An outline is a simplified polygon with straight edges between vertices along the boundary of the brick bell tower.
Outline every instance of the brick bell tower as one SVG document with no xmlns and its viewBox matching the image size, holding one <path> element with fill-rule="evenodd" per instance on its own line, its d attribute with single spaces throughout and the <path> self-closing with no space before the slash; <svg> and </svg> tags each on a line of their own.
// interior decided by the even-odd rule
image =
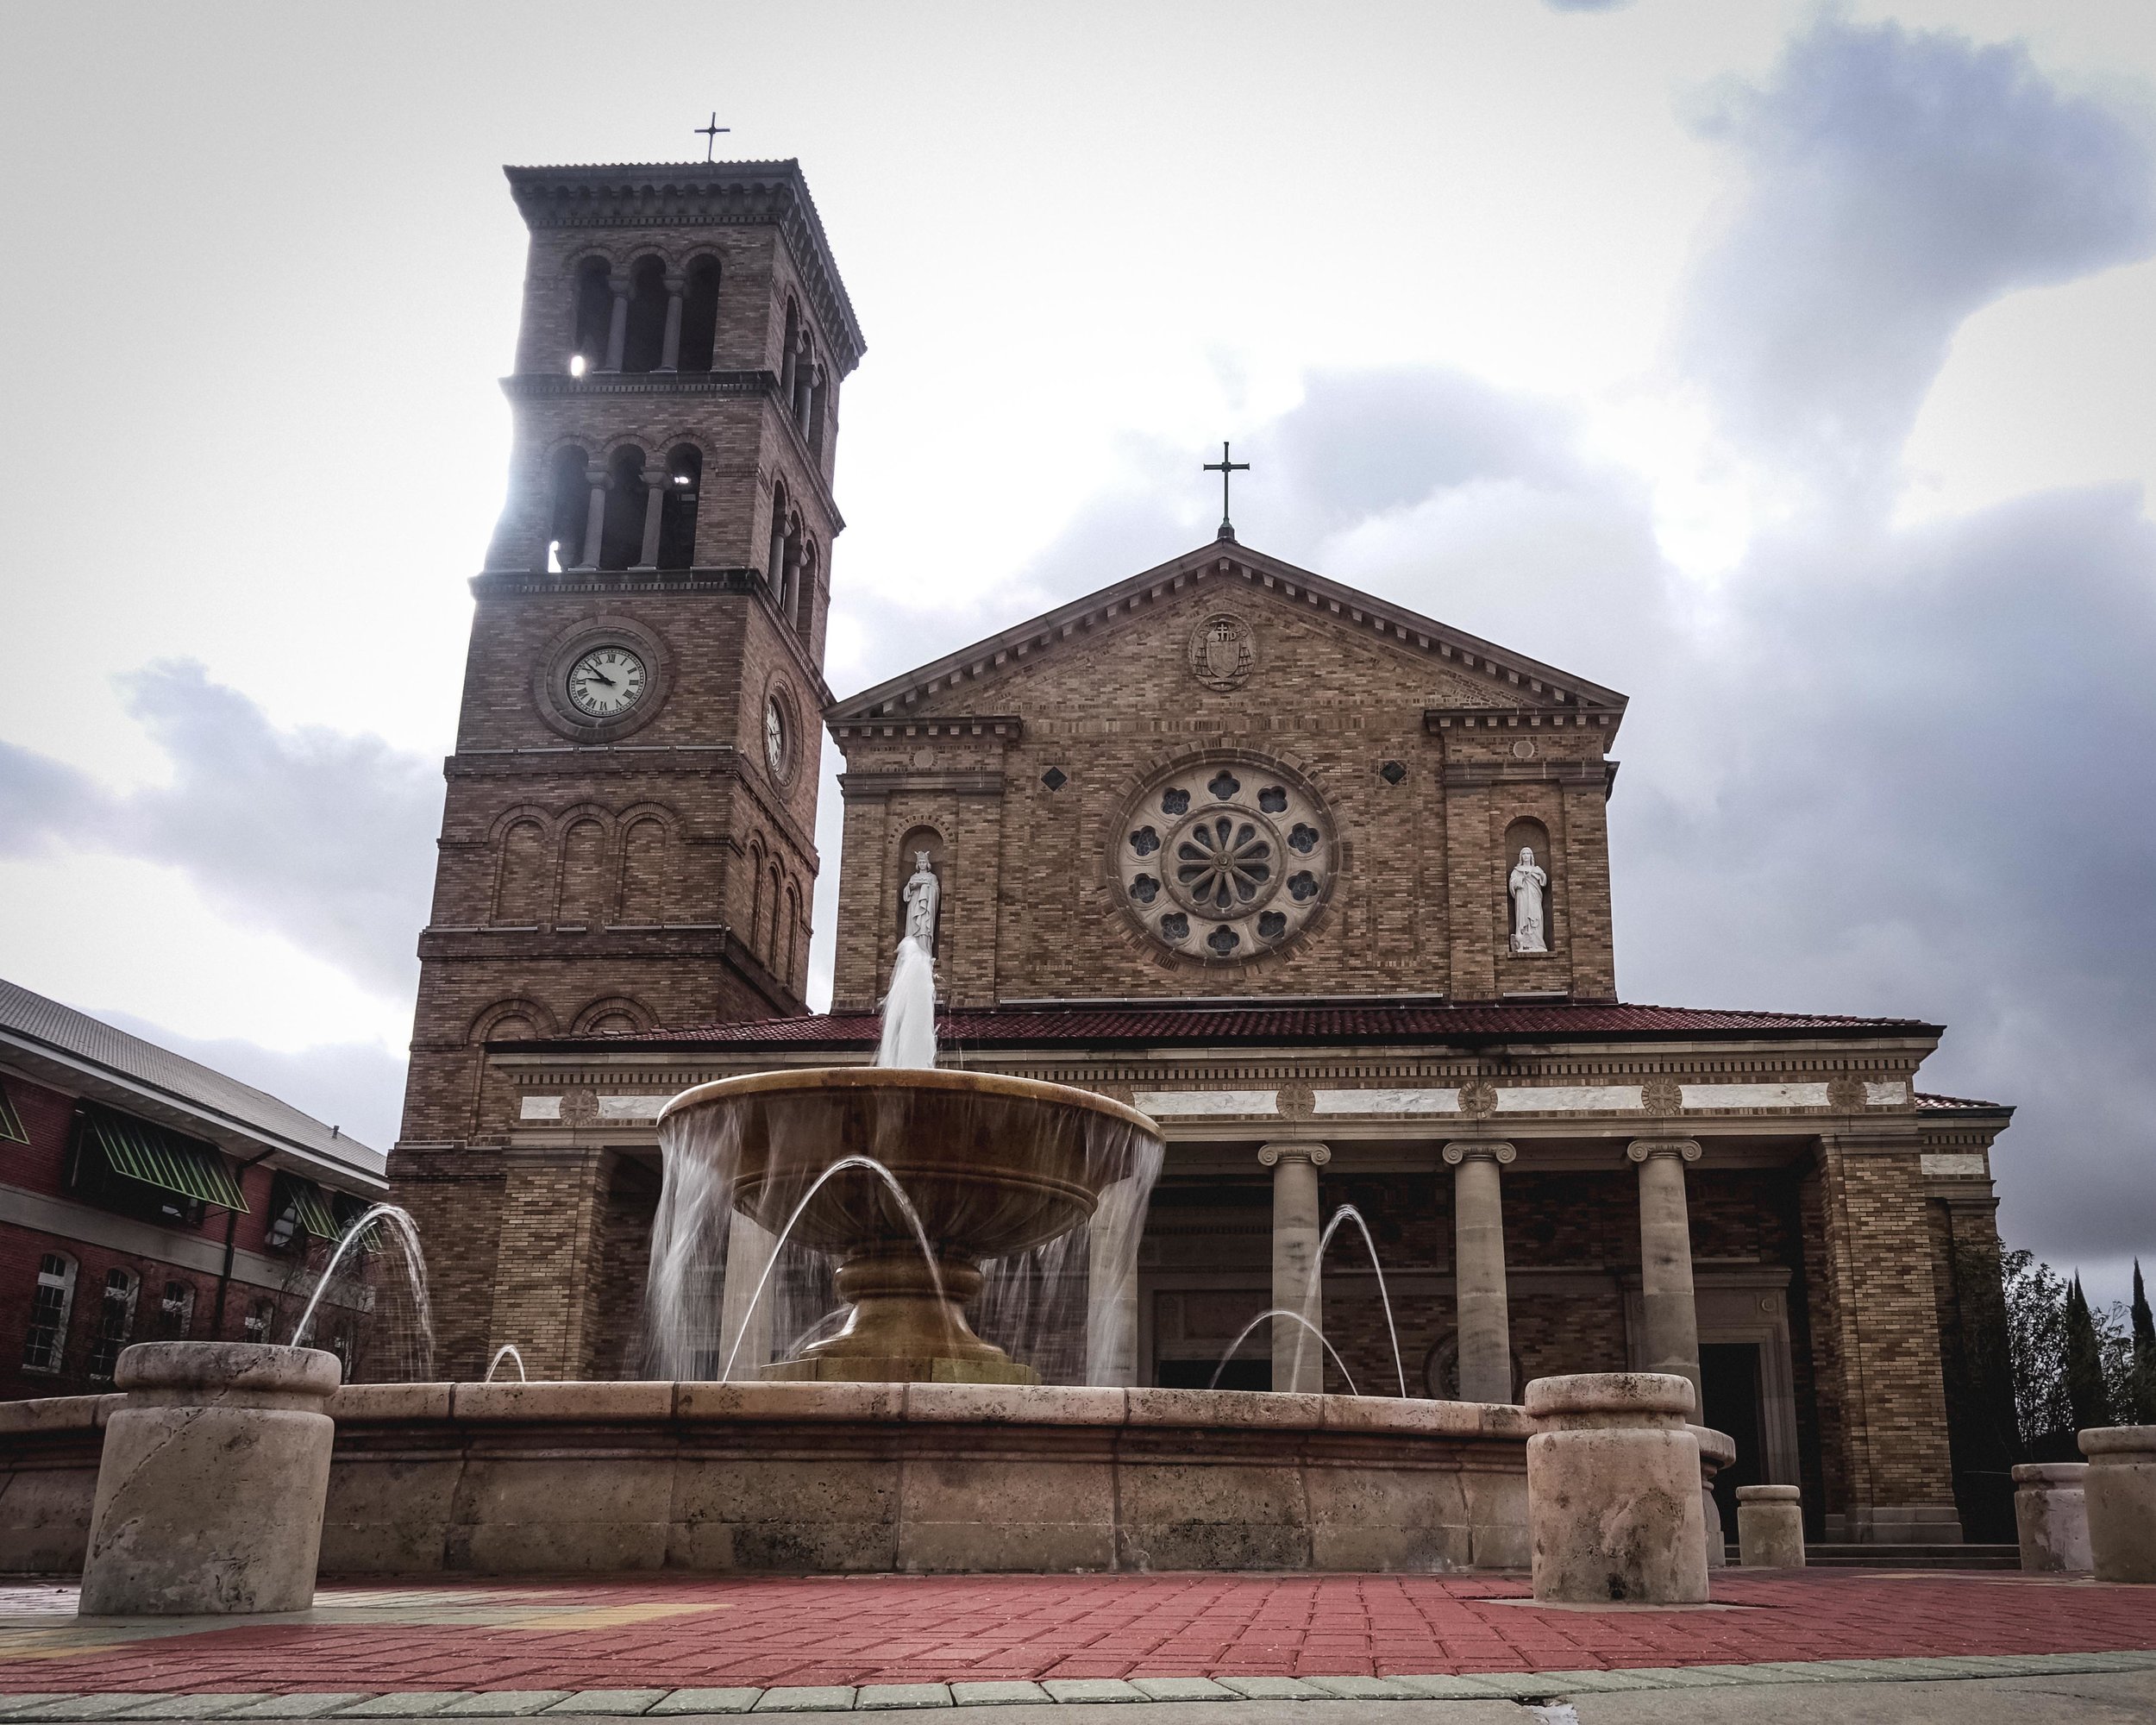
<svg viewBox="0 0 2156 1725">
<path fill-rule="evenodd" d="M 624 1273 L 650 1210 L 650 1171 L 602 1149 L 522 1152 L 509 1146 L 513 1100 L 486 1085 L 481 1055 L 489 1042 L 800 1012 L 809 944 L 830 546 L 843 524 L 830 492 L 841 383 L 862 357 L 863 340 L 798 164 L 788 162 L 506 169 L 530 236 L 515 372 L 504 384 L 515 418 L 506 504 L 479 575 L 429 924 L 420 937 L 421 975 L 402 1134 L 390 1161 L 395 1195 L 419 1220 L 435 1280 L 440 1371 L 476 1377 L 492 1340 L 514 1339 L 545 1376 L 612 1376 L 628 1339 L 593 1330 L 581 1289 Z"/>
</svg>

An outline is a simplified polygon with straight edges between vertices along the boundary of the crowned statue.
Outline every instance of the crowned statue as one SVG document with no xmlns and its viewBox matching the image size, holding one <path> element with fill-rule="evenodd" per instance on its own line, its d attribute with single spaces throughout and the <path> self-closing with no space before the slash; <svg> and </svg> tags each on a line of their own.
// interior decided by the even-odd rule
<svg viewBox="0 0 2156 1725">
<path fill-rule="evenodd" d="M 1537 863 L 1532 848 L 1523 847 L 1509 876 L 1509 890 L 1514 909 L 1514 929 L 1509 945 L 1514 953 L 1540 953 L 1548 951 L 1545 932 L 1545 894 L 1548 875 Z"/>
<path fill-rule="evenodd" d="M 934 955 L 940 894 L 939 883 L 932 868 L 929 850 L 917 850 L 916 869 L 903 889 L 902 899 L 906 907 L 906 935 L 924 954 Z"/>
</svg>

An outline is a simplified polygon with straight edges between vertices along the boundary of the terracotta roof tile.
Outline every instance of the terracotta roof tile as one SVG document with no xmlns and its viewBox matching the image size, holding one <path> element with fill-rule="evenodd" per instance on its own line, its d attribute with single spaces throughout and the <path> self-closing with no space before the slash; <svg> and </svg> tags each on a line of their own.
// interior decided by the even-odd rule
<svg viewBox="0 0 2156 1725">
<path fill-rule="evenodd" d="M 1184 1043 L 1477 1042 L 1525 1038 L 1616 1039 L 1634 1036 L 1734 1038 L 1763 1035 L 1937 1035 L 1940 1028 L 1918 1020 L 1561 1001 L 1447 1005 L 1391 1002 L 1231 1005 L 1161 1001 L 1106 1004 L 1079 1003 L 949 1011 L 938 1014 L 938 1039 L 943 1044 L 1011 1045 Z M 774 1048 L 868 1048 L 878 1041 L 879 1021 L 873 1014 L 816 1015 L 674 1027 L 554 1040 L 585 1047 L 761 1046 Z"/>
<path fill-rule="evenodd" d="M 1918 1092 L 1914 1095 L 1918 1113 L 1933 1113 L 2009 1111 L 2009 1105 L 1993 1101 Z"/>
</svg>

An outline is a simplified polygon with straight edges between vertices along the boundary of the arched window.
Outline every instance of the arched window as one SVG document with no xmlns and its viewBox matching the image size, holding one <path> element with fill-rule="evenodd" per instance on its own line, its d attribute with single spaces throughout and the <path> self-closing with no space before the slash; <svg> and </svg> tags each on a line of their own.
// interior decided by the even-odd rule
<svg viewBox="0 0 2156 1725">
<path fill-rule="evenodd" d="M 655 818 L 634 821 L 624 837 L 620 923 L 631 926 L 651 927 L 664 923 L 667 833 L 665 825 Z"/>
<path fill-rule="evenodd" d="M 578 269 L 573 354 L 582 361 L 581 371 L 586 373 L 604 365 L 611 328 L 613 296 L 609 263 L 602 258 L 587 259 Z"/>
<path fill-rule="evenodd" d="M 686 281 L 678 364 L 680 372 L 708 372 L 713 368 L 720 275 L 718 260 L 708 257 L 697 260 L 690 267 Z"/>
<path fill-rule="evenodd" d="M 529 927 L 539 924 L 547 888 L 550 859 L 544 830 L 536 820 L 526 819 L 515 822 L 505 834 L 498 882 L 494 921 L 498 924 Z"/>
<path fill-rule="evenodd" d="M 787 305 L 780 362 L 780 394 L 782 401 L 791 404 L 796 382 L 800 336 L 800 318 L 797 305 L 789 298 Z"/>
<path fill-rule="evenodd" d="M 798 939 L 801 919 L 799 897 L 797 890 L 790 885 L 786 893 L 786 922 L 783 943 L 783 966 L 780 971 L 782 978 L 791 983 L 795 973 Z"/>
<path fill-rule="evenodd" d="M 587 819 L 573 822 L 564 835 L 556 926 L 600 927 L 605 921 L 605 831 L 599 821 Z"/>
<path fill-rule="evenodd" d="M 798 361 L 793 369 L 793 381 L 789 398 L 790 408 L 798 427 L 802 428 L 805 436 L 811 416 L 810 411 L 817 366 L 812 343 L 805 334 L 801 342 Z"/>
<path fill-rule="evenodd" d="M 768 876 L 768 900 L 770 907 L 768 925 L 765 932 L 762 951 L 767 965 L 775 969 L 779 940 L 782 879 L 781 871 L 775 863 L 769 869 Z"/>
<path fill-rule="evenodd" d="M 183 1340 L 189 1338 L 195 1302 L 195 1289 L 191 1283 L 178 1280 L 168 1280 L 165 1283 L 158 1314 L 158 1339 L 161 1340 Z"/>
<path fill-rule="evenodd" d="M 646 507 L 643 453 L 632 447 L 617 450 L 608 464 L 609 484 L 605 501 L 599 568 L 603 570 L 624 570 L 640 562 Z"/>
<path fill-rule="evenodd" d="M 805 436 L 811 449 L 819 467 L 823 461 L 828 379 L 824 367 L 819 364 L 814 368 L 811 385 Z"/>
<path fill-rule="evenodd" d="M 249 1343 L 266 1344 L 273 1341 L 273 1332 L 275 1327 L 276 1309 L 274 1302 L 267 1297 L 254 1301 L 243 1320 L 244 1339 Z"/>
<path fill-rule="evenodd" d="M 774 604 L 784 611 L 787 575 L 787 536 L 789 510 L 787 492 L 782 482 L 774 482 L 769 543 L 766 569 L 768 586 Z"/>
<path fill-rule="evenodd" d="M 650 373 L 657 368 L 661 360 L 669 298 L 664 279 L 665 267 L 656 256 L 641 259 L 632 269 L 623 364 L 624 373 Z"/>
<path fill-rule="evenodd" d="M 120 1267 L 107 1271 L 95 1339 L 87 1372 L 93 1380 L 108 1381 L 113 1377 L 119 1353 L 131 1340 L 140 1289 L 139 1277 L 133 1272 Z"/>
<path fill-rule="evenodd" d="M 804 535 L 799 569 L 788 612 L 788 620 L 797 630 L 805 634 L 809 631 L 816 606 L 818 559 L 814 543 Z"/>
<path fill-rule="evenodd" d="M 589 458 L 583 448 L 570 445 L 558 451 L 554 458 L 551 476 L 548 569 L 556 573 L 575 568 L 584 564 L 590 504 Z"/>
<path fill-rule="evenodd" d="M 667 490 L 662 504 L 658 567 L 667 569 L 686 569 L 694 566 L 697 519 L 701 474 L 701 453 L 693 445 L 682 444 L 670 451 L 667 460 Z"/>
<path fill-rule="evenodd" d="M 745 944 L 751 950 L 755 950 L 763 915 L 763 865 L 764 851 L 760 841 L 752 839 L 749 851 L 749 867 L 751 888 L 751 900 L 747 925 L 749 938 Z"/>
<path fill-rule="evenodd" d="M 64 1253 L 46 1252 L 41 1255 L 22 1356 L 22 1369 L 28 1371 L 56 1373 L 61 1371 L 78 1269 L 77 1261 Z"/>
</svg>

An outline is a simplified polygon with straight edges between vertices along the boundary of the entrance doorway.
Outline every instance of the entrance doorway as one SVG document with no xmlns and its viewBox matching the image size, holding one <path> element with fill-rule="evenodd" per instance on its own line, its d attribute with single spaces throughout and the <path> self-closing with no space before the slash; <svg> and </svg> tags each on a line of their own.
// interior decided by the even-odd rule
<svg viewBox="0 0 2156 1725">
<path fill-rule="evenodd" d="M 1726 1537 L 1734 1540 L 1737 1527 L 1735 1491 L 1738 1486 L 1765 1483 L 1760 1349 L 1756 1342 L 1704 1343 L 1700 1347 L 1702 1411 L 1701 1423 L 1729 1436 L 1736 1446 L 1736 1460 L 1715 1477 L 1714 1489 Z"/>
</svg>

